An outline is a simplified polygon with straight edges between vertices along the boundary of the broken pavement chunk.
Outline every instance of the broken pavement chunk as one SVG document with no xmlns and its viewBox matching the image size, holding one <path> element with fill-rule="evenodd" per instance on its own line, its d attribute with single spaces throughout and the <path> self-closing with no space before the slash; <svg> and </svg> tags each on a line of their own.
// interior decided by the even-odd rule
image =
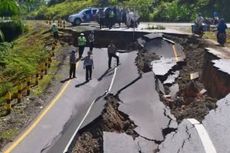
<svg viewBox="0 0 230 153">
<path fill-rule="evenodd" d="M 194 72 L 196 73 L 190 73 L 190 80 L 194 80 L 198 78 L 199 78 L 199 72 Z"/>
<path fill-rule="evenodd" d="M 199 93 L 200 95 L 204 95 L 207 91 L 206 89 L 202 89 Z"/>
<path fill-rule="evenodd" d="M 116 133 L 107 132 L 103 132 L 103 147 L 104 153 L 139 153 L 138 148 L 135 142 L 132 137 L 126 134 Z"/>
<path fill-rule="evenodd" d="M 180 72 L 179 71 L 175 71 L 174 73 L 168 76 L 167 80 L 164 81 L 163 84 L 173 84 L 175 81 L 179 76 Z"/>
<path fill-rule="evenodd" d="M 163 58 L 165 57 L 161 58 L 160 60 L 156 60 L 151 63 L 152 65 L 152 69 L 155 75 L 163 76 L 167 74 L 172 68 L 174 66 L 178 63 L 175 62 L 177 61 L 171 58 Z"/>
<path fill-rule="evenodd" d="M 228 74 L 230 74 L 230 66 L 229 68 L 230 63 L 230 59 L 220 59 L 218 60 L 213 60 L 212 62 L 214 63 L 214 67 L 218 68 L 219 70 Z"/>
</svg>

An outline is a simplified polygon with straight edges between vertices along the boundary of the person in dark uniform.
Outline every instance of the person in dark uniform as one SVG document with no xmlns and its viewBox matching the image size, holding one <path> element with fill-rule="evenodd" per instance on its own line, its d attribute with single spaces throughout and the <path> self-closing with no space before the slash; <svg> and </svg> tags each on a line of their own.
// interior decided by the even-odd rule
<svg viewBox="0 0 230 153">
<path fill-rule="evenodd" d="M 88 52 L 88 57 L 87 55 L 84 59 L 84 64 L 83 68 L 86 69 L 86 82 L 87 82 L 92 79 L 92 69 L 94 69 L 93 57 L 92 59 L 91 55 L 91 51 Z"/>
<path fill-rule="evenodd" d="M 119 58 L 116 54 L 117 49 L 114 43 L 113 42 L 112 40 L 108 46 L 108 66 L 109 70 L 111 67 L 111 63 L 112 57 L 116 58 L 117 62 L 117 67 L 119 64 Z"/>
<path fill-rule="evenodd" d="M 76 63 L 77 61 L 74 49 L 71 53 L 70 58 L 70 65 L 69 78 L 70 80 L 73 76 L 74 79 L 76 76 Z"/>
<path fill-rule="evenodd" d="M 91 31 L 88 37 L 88 40 L 91 53 L 93 50 L 95 38 L 94 31 Z"/>
</svg>

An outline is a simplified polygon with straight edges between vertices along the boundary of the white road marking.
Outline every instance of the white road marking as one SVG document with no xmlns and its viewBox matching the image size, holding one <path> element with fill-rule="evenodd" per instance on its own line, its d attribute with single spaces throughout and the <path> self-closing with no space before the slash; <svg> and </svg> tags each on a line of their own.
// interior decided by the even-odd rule
<svg viewBox="0 0 230 153">
<path fill-rule="evenodd" d="M 63 152 L 63 153 L 67 153 L 70 146 L 74 138 L 80 129 L 80 128 L 84 122 L 86 118 L 89 114 L 93 106 L 93 105 L 97 99 L 95 99 L 91 104 L 88 109 L 86 113 L 80 123 L 76 129 L 74 133 L 70 139 Z M 111 90 L 114 83 L 115 78 L 117 70 L 117 66 L 114 71 L 113 77 L 108 90 L 107 89 L 106 94 L 108 94 Z M 119 52 L 118 55 L 119 57 Z"/>
<path fill-rule="evenodd" d="M 215 148 L 208 134 L 208 133 L 203 125 L 199 123 L 196 119 L 186 119 L 192 124 L 193 124 L 197 131 L 203 145 L 204 149 L 206 153 L 217 153 Z"/>
<path fill-rule="evenodd" d="M 110 85 L 107 93 L 109 93 L 111 90 L 114 83 L 115 78 L 117 71 L 117 66 L 114 71 L 114 74 Z M 119 53 L 117 53 L 117 56 L 119 56 Z"/>
<path fill-rule="evenodd" d="M 70 145 L 71 145 L 72 142 L 75 136 L 79 130 L 81 126 L 85 120 L 89 113 L 92 107 L 95 102 L 95 99 L 91 104 L 86 113 L 82 120 L 76 129 L 74 133 L 66 146 L 63 152 L 63 153 L 67 153 Z"/>
</svg>

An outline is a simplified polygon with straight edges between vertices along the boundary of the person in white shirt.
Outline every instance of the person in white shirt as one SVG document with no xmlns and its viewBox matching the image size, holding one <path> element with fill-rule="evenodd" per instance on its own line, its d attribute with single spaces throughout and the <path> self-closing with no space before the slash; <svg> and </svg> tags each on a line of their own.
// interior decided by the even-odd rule
<svg viewBox="0 0 230 153">
<path fill-rule="evenodd" d="M 92 79 L 92 69 L 94 69 L 94 65 L 93 58 L 91 56 L 91 51 L 89 51 L 88 54 L 89 55 L 85 57 L 84 60 L 83 68 L 86 69 L 86 82 L 87 82 Z"/>
</svg>

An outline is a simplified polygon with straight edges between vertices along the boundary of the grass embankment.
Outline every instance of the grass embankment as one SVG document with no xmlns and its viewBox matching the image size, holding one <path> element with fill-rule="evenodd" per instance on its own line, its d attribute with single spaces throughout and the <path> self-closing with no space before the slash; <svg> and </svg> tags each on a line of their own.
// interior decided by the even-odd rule
<svg viewBox="0 0 230 153">
<path fill-rule="evenodd" d="M 205 38 L 217 41 L 216 34 L 216 32 L 205 32 L 204 38 Z M 227 37 L 225 46 L 228 47 L 230 47 L 230 29 L 228 29 L 227 32 Z"/>
<path fill-rule="evenodd" d="M 90 0 L 78 0 L 74 1 L 65 1 L 65 2 L 50 6 L 51 7 L 43 6 L 39 9 L 31 14 L 33 16 L 35 16 L 40 19 L 56 18 L 56 19 L 60 17 L 65 17 L 69 15 L 77 12 L 84 8 L 88 7 L 92 7 L 95 3 L 94 1 Z"/>
<path fill-rule="evenodd" d="M 39 64 L 48 57 L 48 52 L 44 49 L 44 45 L 47 39 L 47 38 L 50 34 L 43 35 L 41 34 L 47 30 L 48 29 L 41 25 L 35 25 L 35 23 L 30 23 L 28 26 L 28 32 L 13 42 L 9 44 L 3 44 L 5 45 L 4 50 L 4 54 L 1 55 L 0 72 L 0 95 L 1 99 L 5 94 L 11 90 L 13 90 L 10 92 L 14 92 L 15 89 L 14 86 L 19 83 L 23 80 L 27 78 L 36 73 Z"/>
<path fill-rule="evenodd" d="M 8 92 L 17 93 L 18 89 L 18 84 L 23 83 L 25 86 L 25 79 L 31 76 L 31 85 L 35 80 L 35 75 L 38 71 L 40 65 L 46 61 L 50 53 L 46 48 L 48 46 L 50 47 L 54 40 L 49 32 L 45 32 L 48 30 L 47 26 L 37 22 L 28 22 L 28 32 L 23 35 L 12 43 L 5 43 L 2 45 L 0 45 L 0 60 L 0 110 L 5 110 L 4 103 L 5 105 L 5 94 Z M 0 149 L 6 144 L 11 141 L 20 131 L 33 117 L 35 112 L 38 112 L 35 107 L 31 107 L 30 101 L 25 97 L 21 103 L 16 103 L 16 99 L 11 102 L 16 105 L 13 108 L 12 113 L 7 116 L 0 117 Z M 56 60 L 56 55 L 52 60 L 51 66 L 48 71 L 48 75 L 44 75 L 43 79 L 39 80 L 38 85 L 31 88 L 31 96 L 38 96 L 43 93 L 50 83 L 56 72 L 58 68 L 58 65 L 61 61 Z M 59 54 L 61 45 L 60 47 L 59 43 L 54 50 L 55 54 Z M 3 113 L 0 111 L 0 116 Z M 33 112 L 28 112 L 30 110 Z"/>
</svg>

